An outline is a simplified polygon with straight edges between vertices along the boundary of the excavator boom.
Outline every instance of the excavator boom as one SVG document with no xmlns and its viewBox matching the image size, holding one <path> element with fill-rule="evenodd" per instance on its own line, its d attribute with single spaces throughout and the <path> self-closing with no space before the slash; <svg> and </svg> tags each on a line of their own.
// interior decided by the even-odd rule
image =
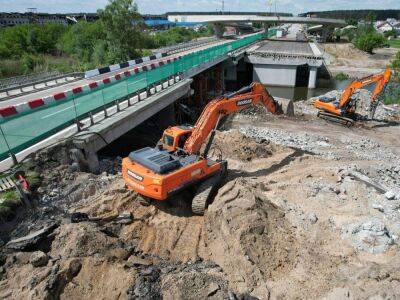
<svg viewBox="0 0 400 300">
<path fill-rule="evenodd" d="M 194 129 L 191 135 L 186 142 L 184 146 L 184 150 L 189 153 L 198 153 L 200 149 L 212 130 L 216 128 L 221 117 L 225 115 L 231 114 L 261 102 L 265 106 L 267 110 L 274 114 L 278 114 L 282 113 L 281 107 L 267 91 L 263 85 L 259 83 L 253 83 L 252 85 L 245 87 L 234 93 L 228 94 L 213 100 L 206 106 L 194 127 Z"/>
</svg>

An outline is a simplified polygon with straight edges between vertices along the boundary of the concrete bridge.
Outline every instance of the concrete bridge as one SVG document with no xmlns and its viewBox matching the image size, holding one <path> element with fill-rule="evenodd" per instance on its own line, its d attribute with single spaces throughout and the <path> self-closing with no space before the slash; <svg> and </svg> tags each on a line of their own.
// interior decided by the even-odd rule
<svg viewBox="0 0 400 300">
<path fill-rule="evenodd" d="M 170 13 L 168 16 L 168 20 L 172 22 L 195 23 L 210 23 L 214 24 L 215 32 L 217 36 L 223 36 L 225 26 L 230 26 L 237 27 L 238 33 L 246 33 L 240 29 L 240 24 L 249 23 L 264 23 L 264 28 L 268 28 L 272 24 L 299 24 L 322 25 L 323 27 L 321 31 L 321 41 L 325 41 L 330 39 L 335 28 L 339 27 L 339 28 L 347 26 L 345 20 L 338 19 L 322 18 L 300 17 L 278 16 L 262 16 L 255 14 L 242 15 L 228 14 L 227 15 L 221 14 L 216 15 L 214 14 L 206 15 L 208 14 L 192 14 Z"/>
<path fill-rule="evenodd" d="M 108 73 L 107 78 L 102 77 L 80 87 L 72 86 L 70 90 L 49 96 L 42 91 L 39 99 L 21 103 L 21 98 L 6 100 L 11 105 L 0 109 L 0 160 L 5 158 L 0 164 L 0 170 L 4 170 L 14 162 L 10 159 L 6 159 L 8 153 L 13 153 L 19 161 L 31 153 L 56 142 L 71 137 L 75 147 L 82 150 L 84 159 L 93 172 L 98 171 L 97 151 L 119 138 L 150 117 L 159 114 L 160 123 L 174 115 L 174 102 L 193 93 L 192 89 L 196 89 L 196 78 L 217 67 L 219 75 L 210 81 L 223 83 L 217 87 L 219 93 L 223 92 L 225 79 L 236 82 L 239 65 L 244 66 L 244 58 L 254 65 L 253 79 L 268 83 L 268 76 L 264 76 L 273 63 L 265 48 L 269 41 L 263 44 L 264 32 L 241 37 L 237 39 L 220 41 L 177 56 L 162 63 L 149 62 L 145 65 L 129 67 Z M 290 79 L 289 85 L 293 84 L 293 76 L 298 73 L 297 67 L 287 68 L 291 59 L 291 65 L 305 64 L 311 66 L 306 72 L 310 82 L 309 86 L 313 87 L 316 64 L 312 66 L 312 59 L 322 63 L 312 49 L 310 53 L 292 53 L 285 56 L 286 64 L 281 64 L 282 82 Z M 271 74 L 280 68 L 277 64 Z M 34 99 L 38 94 L 28 96 Z M 271 30 L 270 36 L 275 33 Z"/>
<path fill-rule="evenodd" d="M 281 24 L 309 24 L 330 26 L 337 27 L 343 27 L 347 25 L 345 20 L 324 18 L 294 17 L 274 16 L 247 15 L 200 15 L 190 14 L 186 15 L 182 14 L 168 14 L 168 20 L 172 22 L 204 23 L 221 23 L 225 24 L 240 23 L 245 23 L 254 22 L 258 23 Z"/>
</svg>

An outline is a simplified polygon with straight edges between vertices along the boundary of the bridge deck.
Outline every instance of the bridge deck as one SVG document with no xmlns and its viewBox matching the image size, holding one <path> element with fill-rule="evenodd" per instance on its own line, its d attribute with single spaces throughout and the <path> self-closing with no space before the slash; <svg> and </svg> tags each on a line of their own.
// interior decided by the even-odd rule
<svg viewBox="0 0 400 300">
<path fill-rule="evenodd" d="M 262 43 L 260 47 L 256 50 L 257 52 L 268 53 L 277 53 L 287 54 L 310 55 L 314 55 L 314 53 L 309 43 L 302 42 L 282 41 L 267 41 L 269 42 Z"/>
<path fill-rule="evenodd" d="M 179 52 L 169 56 L 159 59 L 129 67 L 103 74 L 90 78 L 72 82 L 54 87 L 50 87 L 47 89 L 27 94 L 28 95 L 17 96 L 7 100 L 0 101 L 0 107 L 5 107 L 10 105 L 14 105 L 32 100 L 38 99 L 78 87 L 107 78 L 134 68 L 143 66 L 150 65 L 158 61 L 185 55 L 194 52 L 209 48 L 214 46 L 219 45 L 230 42 L 229 40 L 219 40 L 219 41 L 192 49 Z"/>
</svg>

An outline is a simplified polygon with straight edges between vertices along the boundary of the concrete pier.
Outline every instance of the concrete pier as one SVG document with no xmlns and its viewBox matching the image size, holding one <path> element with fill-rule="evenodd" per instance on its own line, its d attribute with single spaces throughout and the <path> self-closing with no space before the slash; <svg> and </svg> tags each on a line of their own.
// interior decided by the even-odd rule
<svg viewBox="0 0 400 300">
<path fill-rule="evenodd" d="M 290 41 L 270 40 L 261 43 L 247 52 L 246 61 L 254 65 L 253 79 L 267 85 L 284 86 L 294 87 L 297 86 L 304 86 L 312 89 L 316 87 L 317 70 L 323 63 L 323 59 L 322 54 L 314 43 Z"/>
</svg>

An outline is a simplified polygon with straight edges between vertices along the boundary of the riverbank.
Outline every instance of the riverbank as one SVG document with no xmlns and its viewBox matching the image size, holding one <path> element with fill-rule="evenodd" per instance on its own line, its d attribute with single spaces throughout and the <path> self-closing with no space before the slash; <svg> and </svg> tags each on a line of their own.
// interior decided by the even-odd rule
<svg viewBox="0 0 400 300">
<path fill-rule="evenodd" d="M 320 44 L 325 52 L 325 60 L 329 70 L 333 76 L 335 76 L 340 73 L 346 74 L 351 78 L 357 78 L 367 76 L 371 74 L 377 73 L 385 69 L 391 62 L 395 58 L 396 54 L 399 50 L 394 48 L 384 48 L 376 49 L 372 55 L 357 49 L 352 43 L 325 43 L 327 44 Z"/>
</svg>

